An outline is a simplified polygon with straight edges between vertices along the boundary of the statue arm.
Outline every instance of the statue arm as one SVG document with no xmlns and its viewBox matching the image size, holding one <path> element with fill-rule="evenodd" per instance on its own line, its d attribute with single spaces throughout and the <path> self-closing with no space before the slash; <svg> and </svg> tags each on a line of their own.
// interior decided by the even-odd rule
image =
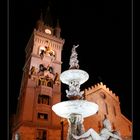
<svg viewBox="0 0 140 140">
<path fill-rule="evenodd" d="M 84 133 L 83 134 L 79 136 L 72 134 L 73 137 L 77 140 L 83 138 L 89 138 L 87 137 L 91 136 L 91 129 L 90 129 Z"/>
<path fill-rule="evenodd" d="M 117 135 L 110 132 L 108 132 L 111 137 L 116 138 L 120 140 L 122 140 L 121 137 L 120 137 Z"/>
<path fill-rule="evenodd" d="M 113 137 L 118 139 L 121 140 L 123 139 L 119 136 L 115 134 L 113 134 Z"/>
</svg>

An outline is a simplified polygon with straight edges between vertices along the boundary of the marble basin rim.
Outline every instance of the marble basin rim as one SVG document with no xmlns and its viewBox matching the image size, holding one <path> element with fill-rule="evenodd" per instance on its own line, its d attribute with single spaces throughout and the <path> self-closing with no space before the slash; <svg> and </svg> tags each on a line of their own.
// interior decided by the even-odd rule
<svg viewBox="0 0 140 140">
<path fill-rule="evenodd" d="M 89 75 L 86 71 L 78 69 L 70 69 L 68 70 L 67 70 L 61 73 L 60 76 L 60 80 L 63 81 L 61 82 L 66 84 L 69 85 L 70 81 L 76 80 L 74 81 L 79 81 L 80 85 L 87 81 L 89 79 Z"/>
<path fill-rule="evenodd" d="M 56 104 L 52 106 L 52 110 L 60 117 L 69 119 L 68 118 L 70 117 L 70 114 L 81 114 L 83 118 L 84 118 L 88 117 L 97 113 L 98 109 L 98 105 L 96 103 L 87 101 L 88 100 L 71 100 L 67 101 L 64 101 Z"/>
</svg>

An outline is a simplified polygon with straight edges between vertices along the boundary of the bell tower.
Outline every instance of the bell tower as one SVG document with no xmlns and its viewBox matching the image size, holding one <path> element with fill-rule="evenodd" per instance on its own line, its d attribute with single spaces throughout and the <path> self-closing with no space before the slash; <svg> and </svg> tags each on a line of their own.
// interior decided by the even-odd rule
<svg viewBox="0 0 140 140">
<path fill-rule="evenodd" d="M 21 139 L 24 140 L 58 140 L 61 138 L 60 133 L 61 129 L 60 118 L 54 114 L 51 108 L 53 105 L 61 101 L 61 84 L 59 78 L 61 71 L 61 54 L 64 43 L 64 39 L 61 38 L 60 33 L 61 31 L 58 21 L 55 27 L 46 23 L 50 23 L 45 21 L 44 21 L 42 13 L 40 18 L 37 22 L 36 27 L 33 31 L 27 45 L 25 49 L 26 55 L 26 59 L 25 64 L 23 70 L 23 74 L 18 102 L 17 110 L 13 128 L 13 140 Z"/>
</svg>

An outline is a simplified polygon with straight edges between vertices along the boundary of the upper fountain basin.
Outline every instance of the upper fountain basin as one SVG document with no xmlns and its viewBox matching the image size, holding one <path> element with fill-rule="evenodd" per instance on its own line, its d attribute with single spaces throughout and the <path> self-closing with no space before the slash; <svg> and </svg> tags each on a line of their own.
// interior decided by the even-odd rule
<svg viewBox="0 0 140 140">
<path fill-rule="evenodd" d="M 70 82 L 73 81 L 79 81 L 79 83 L 80 85 L 87 81 L 89 78 L 89 77 L 88 73 L 82 70 L 78 69 L 69 69 L 71 70 L 67 70 L 61 73 L 60 78 L 60 79 L 62 82 L 63 83 L 67 84 L 68 86 Z"/>
</svg>

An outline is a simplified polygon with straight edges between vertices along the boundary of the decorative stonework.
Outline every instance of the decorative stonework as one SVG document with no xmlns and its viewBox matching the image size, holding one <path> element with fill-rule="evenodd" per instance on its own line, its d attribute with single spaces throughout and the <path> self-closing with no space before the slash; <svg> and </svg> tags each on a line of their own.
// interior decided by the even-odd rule
<svg viewBox="0 0 140 140">
<path fill-rule="evenodd" d="M 110 90 L 110 89 L 105 86 L 107 85 L 105 85 L 101 82 L 99 83 L 95 84 L 97 85 L 92 86 L 87 89 L 85 89 L 85 96 L 89 96 L 88 95 L 93 93 L 94 92 L 100 89 L 101 89 L 105 90 L 108 94 L 116 100 L 119 101 L 119 97 L 115 95 L 116 94 L 111 91 L 113 90 Z"/>
</svg>

